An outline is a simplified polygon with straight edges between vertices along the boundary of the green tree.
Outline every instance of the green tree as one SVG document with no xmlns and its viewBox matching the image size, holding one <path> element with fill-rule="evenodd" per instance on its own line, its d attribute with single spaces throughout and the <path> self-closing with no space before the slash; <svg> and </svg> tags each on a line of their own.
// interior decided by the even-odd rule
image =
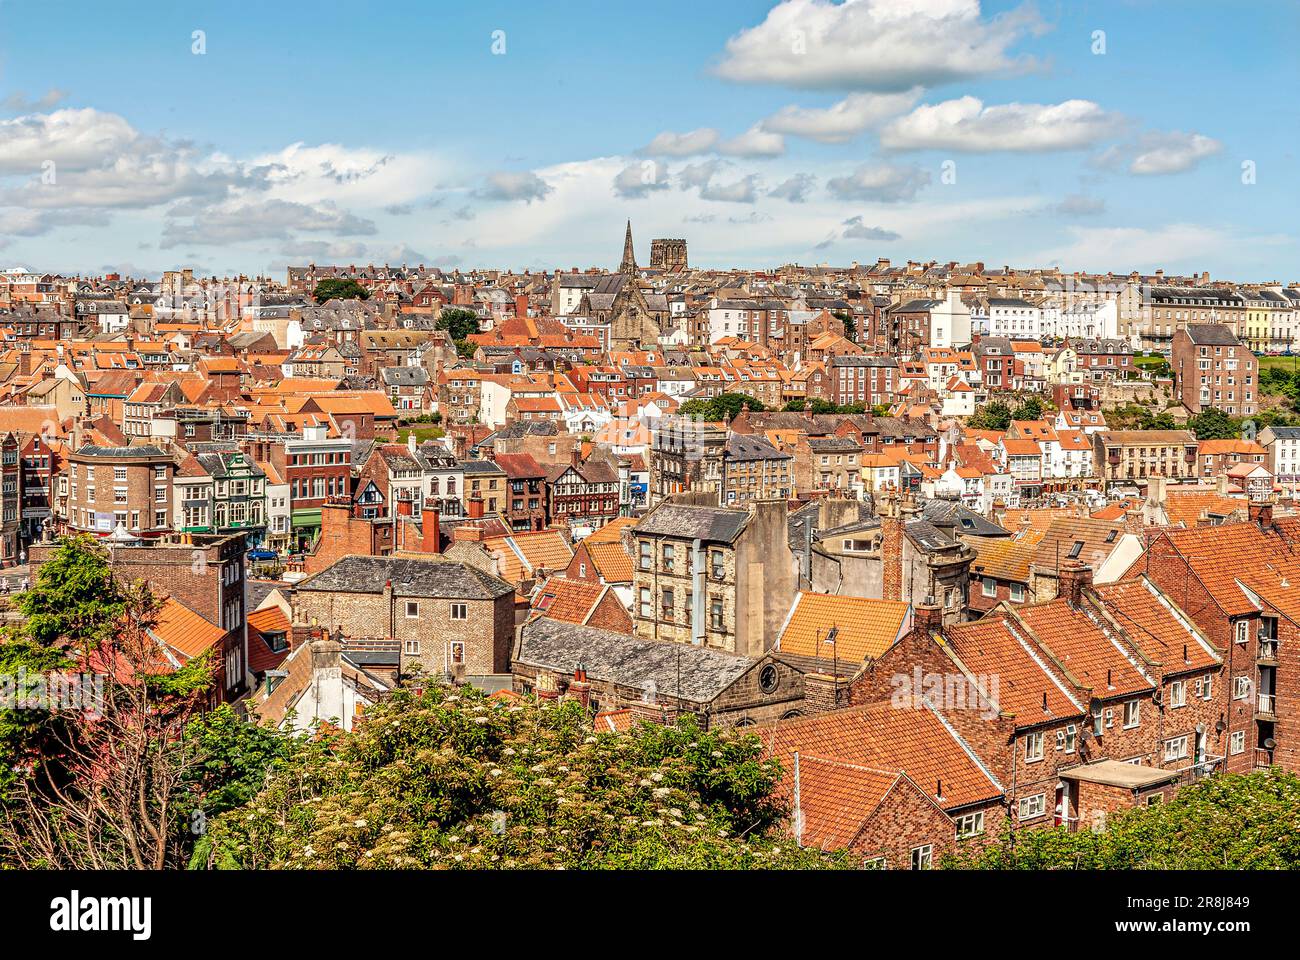
<svg viewBox="0 0 1300 960">
<path fill-rule="evenodd" d="M 459 341 L 465 340 L 471 335 L 479 332 L 479 316 L 472 311 L 461 308 L 444 308 L 440 313 L 436 323 L 436 329 L 448 331 L 460 350 Z M 471 347 L 470 354 L 474 353 Z"/>
<path fill-rule="evenodd" d="M 319 281 L 313 292 L 314 298 L 318 304 L 334 299 L 352 299 L 367 300 L 370 295 L 369 290 L 355 280 L 342 278 L 327 278 Z"/>
<path fill-rule="evenodd" d="M 698 417 L 711 421 L 729 420 L 735 418 L 747 404 L 750 412 L 761 412 L 765 410 L 765 406 L 753 397 L 743 393 L 727 392 L 711 398 L 699 398 L 683 402 L 678 411 L 680 415 Z"/>
<path fill-rule="evenodd" d="M 1103 869 L 1220 870 L 1300 868 L 1300 777 L 1275 768 L 1246 775 L 1216 775 L 1181 788 L 1170 801 L 1111 815 L 1100 833 L 1085 828 L 1073 833 L 1064 828 L 1021 830 L 982 850 L 945 861 L 945 866 L 962 868 L 1043 870 L 1048 869 Z"/>
<path fill-rule="evenodd" d="M 1188 427 L 1195 435 L 1198 440 L 1233 439 L 1241 436 L 1241 423 L 1217 408 L 1209 408 L 1188 419 Z"/>
<path fill-rule="evenodd" d="M 88 658 L 77 661 L 82 671 L 94 670 L 99 690 L 89 686 L 80 709 L 59 712 L 59 721 L 42 728 L 49 735 L 41 761 L 26 764 L 12 784 L 0 812 L 0 867 L 74 869 L 160 869 L 185 865 L 189 843 L 188 825 L 180 818 L 186 792 L 187 769 L 195 760 L 183 741 L 184 728 L 209 697 L 213 681 L 209 656 L 203 655 L 174 668 L 153 632 L 159 605 L 145 585 L 125 589 L 119 593 L 120 613 Z"/>
<path fill-rule="evenodd" d="M 1009 406 L 1001 401 L 995 400 L 980 406 L 968 420 L 968 424 L 977 429 L 1005 431 L 1009 425 L 1012 418 L 1012 412 Z"/>
<path fill-rule="evenodd" d="M 73 672 L 77 664 L 110 639 L 125 609 L 126 597 L 120 584 L 113 578 L 107 554 L 93 537 L 82 535 L 60 539 L 47 561 L 40 566 L 34 584 L 15 601 L 22 620 L 17 626 L 6 628 L 0 638 L 0 673 L 17 678 L 24 676 L 34 683 L 46 675 Z M 45 709 L 0 710 L 0 799 L 17 780 L 17 769 L 38 769 L 54 762 L 59 754 L 57 742 L 67 734 L 65 715 Z M 58 780 L 59 773 L 51 768 L 49 775 Z"/>
<path fill-rule="evenodd" d="M 594 733 L 587 713 L 574 702 L 493 700 L 472 689 L 432 685 L 417 696 L 402 690 L 370 711 L 350 735 L 311 740 L 292 756 L 249 803 L 214 820 L 196 855 L 195 865 L 253 868 L 735 868 L 824 866 L 837 862 L 819 853 L 797 849 L 782 829 L 787 809 L 773 797 L 781 772 L 755 736 L 703 730 L 689 717 L 674 725 L 645 724 L 625 733 Z"/>
</svg>

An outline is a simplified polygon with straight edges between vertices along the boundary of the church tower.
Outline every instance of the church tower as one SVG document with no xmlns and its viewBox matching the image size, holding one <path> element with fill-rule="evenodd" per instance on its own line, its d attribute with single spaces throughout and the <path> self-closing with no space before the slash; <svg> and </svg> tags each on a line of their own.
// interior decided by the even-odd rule
<svg viewBox="0 0 1300 960">
<path fill-rule="evenodd" d="M 630 220 L 627 221 L 623 258 L 618 272 L 629 277 L 635 277 L 637 272 Z"/>
</svg>

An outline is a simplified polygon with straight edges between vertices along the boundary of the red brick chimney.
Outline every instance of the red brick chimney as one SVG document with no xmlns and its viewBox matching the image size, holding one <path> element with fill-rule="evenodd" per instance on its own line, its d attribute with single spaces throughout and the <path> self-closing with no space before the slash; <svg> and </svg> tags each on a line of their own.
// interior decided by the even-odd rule
<svg viewBox="0 0 1300 960">
<path fill-rule="evenodd" d="M 881 549 L 882 571 L 882 598 L 888 600 L 902 600 L 902 544 L 904 533 L 904 520 L 895 512 L 881 517 L 882 536 Z"/>
<path fill-rule="evenodd" d="M 587 679 L 584 665 L 580 662 L 575 669 L 573 678 L 567 689 L 567 695 L 578 701 L 585 710 L 590 707 L 591 686 Z"/>
<path fill-rule="evenodd" d="M 1271 502 L 1251 501 L 1248 506 L 1248 516 L 1250 521 L 1259 525 L 1261 529 L 1267 530 L 1273 526 L 1273 506 Z"/>
<path fill-rule="evenodd" d="M 942 630 L 943 622 L 943 607 L 936 602 L 934 596 L 927 596 L 923 602 L 915 606 L 913 610 L 913 632 L 925 638 Z"/>
<path fill-rule="evenodd" d="M 437 506 L 426 506 L 422 516 L 422 550 L 427 553 L 440 553 L 440 515 Z"/>
<path fill-rule="evenodd" d="M 1092 588 L 1093 578 L 1093 571 L 1090 566 L 1079 561 L 1070 561 L 1061 567 L 1058 574 L 1058 598 L 1064 598 L 1073 606 L 1077 606 L 1081 603 L 1084 591 Z"/>
</svg>

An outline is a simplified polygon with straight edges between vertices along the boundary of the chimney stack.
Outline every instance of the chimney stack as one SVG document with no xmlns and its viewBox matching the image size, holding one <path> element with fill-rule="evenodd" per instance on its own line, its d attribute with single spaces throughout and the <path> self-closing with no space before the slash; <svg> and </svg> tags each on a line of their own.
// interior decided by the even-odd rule
<svg viewBox="0 0 1300 960">
<path fill-rule="evenodd" d="M 580 703 L 584 710 L 589 708 L 590 704 L 591 690 L 583 664 L 579 662 L 575 669 L 573 677 L 567 689 L 567 694 Z"/>
<path fill-rule="evenodd" d="M 913 612 L 913 631 L 927 638 L 932 634 L 941 630 L 943 625 L 943 613 L 941 605 L 937 603 L 933 595 L 927 595 L 924 602 L 915 606 Z"/>
<path fill-rule="evenodd" d="M 426 505 L 422 517 L 422 550 L 427 553 L 440 554 L 440 514 L 437 505 Z"/>
<path fill-rule="evenodd" d="M 1078 560 L 1068 562 L 1061 567 L 1058 574 L 1058 598 L 1067 599 L 1071 606 L 1078 606 L 1082 600 L 1083 593 L 1092 587 L 1093 573 L 1091 567 Z"/>
<path fill-rule="evenodd" d="M 1248 516 L 1250 521 L 1257 524 L 1261 529 L 1267 531 L 1273 526 L 1273 506 L 1272 502 L 1252 501 L 1248 505 Z"/>
</svg>

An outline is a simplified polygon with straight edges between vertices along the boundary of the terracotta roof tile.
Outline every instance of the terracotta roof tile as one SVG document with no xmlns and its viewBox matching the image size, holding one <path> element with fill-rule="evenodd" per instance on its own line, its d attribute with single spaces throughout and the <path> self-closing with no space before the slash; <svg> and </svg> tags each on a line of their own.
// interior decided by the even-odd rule
<svg viewBox="0 0 1300 960">
<path fill-rule="evenodd" d="M 869 658 L 876 659 L 896 642 L 910 620 L 910 604 L 899 601 L 801 592 L 797 596 L 777 642 L 779 650 L 784 653 L 859 663 Z M 838 631 L 833 644 L 825 643 L 832 627 Z"/>
</svg>

